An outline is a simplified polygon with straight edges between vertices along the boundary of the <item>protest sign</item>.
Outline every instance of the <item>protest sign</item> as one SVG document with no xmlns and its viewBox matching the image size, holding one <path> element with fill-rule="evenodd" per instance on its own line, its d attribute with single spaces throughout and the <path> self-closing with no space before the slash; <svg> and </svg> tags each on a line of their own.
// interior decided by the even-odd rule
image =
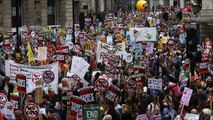
<svg viewBox="0 0 213 120">
<path fill-rule="evenodd" d="M 110 21 L 114 19 L 115 15 L 113 11 L 108 11 L 105 15 L 105 20 Z"/>
<path fill-rule="evenodd" d="M 19 108 L 18 104 L 19 100 L 19 96 L 15 94 L 11 94 L 10 99 L 10 100 L 12 103 L 14 107 L 14 109 L 18 109 Z"/>
<path fill-rule="evenodd" d="M 150 120 L 161 120 L 161 115 L 154 115 L 150 117 Z"/>
<path fill-rule="evenodd" d="M 32 80 L 32 75 L 38 72 L 42 73 L 49 70 L 53 72 L 55 76 L 58 76 L 58 63 L 54 63 L 42 66 L 32 66 L 20 64 L 19 64 L 12 61 L 8 61 L 8 59 L 5 63 L 5 67 L 6 75 L 10 77 L 11 81 L 11 82 L 15 83 L 16 75 L 18 74 L 22 74 L 26 76 L 26 92 L 29 93 L 33 91 L 36 87 L 36 85 Z M 55 77 L 54 81 L 53 81 L 50 83 L 44 83 L 43 88 L 43 90 L 47 91 L 50 87 L 53 88 L 56 93 L 57 93 L 58 85 L 58 77 Z"/>
<path fill-rule="evenodd" d="M 133 55 L 130 53 L 124 53 L 123 56 L 123 58 L 127 63 L 131 63 L 133 60 Z"/>
<path fill-rule="evenodd" d="M 148 88 L 151 89 L 158 90 L 162 90 L 162 79 L 158 79 L 150 78 L 148 80 Z"/>
<path fill-rule="evenodd" d="M 47 47 L 38 47 L 38 51 L 37 60 L 47 60 Z"/>
<path fill-rule="evenodd" d="M 199 120 L 199 114 L 194 114 L 186 113 L 185 118 L 184 116 L 184 120 Z"/>
<path fill-rule="evenodd" d="M 131 78 L 135 78 L 142 77 L 145 75 L 142 73 L 138 73 L 140 74 L 135 74 L 131 75 Z"/>
<path fill-rule="evenodd" d="M 95 84 L 96 88 L 102 92 L 106 91 L 108 89 L 109 85 L 108 81 L 105 79 L 101 78 L 97 80 L 96 80 Z"/>
<path fill-rule="evenodd" d="M 96 101 L 95 100 L 93 92 L 94 90 L 93 86 L 86 86 L 88 87 L 84 87 L 79 89 L 78 90 L 80 97 L 85 103 L 85 104 L 89 105 L 87 104 L 92 104 Z"/>
<path fill-rule="evenodd" d="M 114 45 L 114 46 L 108 44 L 98 41 L 97 45 L 97 49 L 96 53 L 97 52 L 96 56 L 97 60 L 98 63 L 103 61 L 103 57 L 100 55 L 103 55 L 103 53 L 108 53 L 120 56 L 124 54 L 123 53 L 125 50 L 125 44 L 123 41 L 122 44 L 118 45 Z"/>
<path fill-rule="evenodd" d="M 155 27 L 148 27 L 150 28 L 146 27 L 148 28 L 131 28 L 129 29 L 130 39 L 132 41 L 156 41 L 157 35 L 157 31 Z"/>
<path fill-rule="evenodd" d="M 44 82 L 49 83 L 53 82 L 55 78 L 55 76 L 54 72 L 53 72 L 49 70 L 43 72 L 43 76 L 42 77 Z"/>
<path fill-rule="evenodd" d="M 113 85 L 111 85 L 108 89 L 105 95 L 105 98 L 113 102 L 114 102 L 116 98 L 120 91 L 121 90 L 117 87 Z"/>
<path fill-rule="evenodd" d="M 73 95 L 73 91 L 72 90 L 69 90 L 65 91 L 62 95 L 62 103 L 66 106 L 70 106 L 71 105 L 70 100 L 71 96 Z"/>
<path fill-rule="evenodd" d="M 17 88 L 18 92 L 25 94 L 26 92 L 26 76 L 21 74 L 17 74 L 16 76 L 17 84 Z"/>
<path fill-rule="evenodd" d="M 142 114 L 144 115 L 138 115 L 136 119 L 137 120 L 148 120 L 147 116 L 145 115 L 147 114 Z"/>
<path fill-rule="evenodd" d="M 202 58 L 202 61 L 200 62 L 199 66 L 200 70 L 199 68 L 199 73 L 208 73 L 208 58 Z"/>
<path fill-rule="evenodd" d="M 116 68 L 112 67 L 107 67 L 104 72 L 107 76 L 107 77 L 112 78 L 116 75 L 117 71 L 116 72 Z"/>
<path fill-rule="evenodd" d="M 36 83 L 38 81 L 42 81 L 43 79 L 42 74 L 39 72 L 37 72 L 32 75 L 32 79 L 33 83 Z"/>
<path fill-rule="evenodd" d="M 182 95 L 182 97 L 180 101 L 181 104 L 187 106 L 189 105 L 190 100 L 193 90 L 186 87 L 185 86 L 184 91 Z"/>
<path fill-rule="evenodd" d="M 15 120 L 14 109 L 14 107 L 12 103 L 8 101 L 4 106 L 4 107 L 1 111 L 5 119 L 6 118 L 8 120 Z"/>
<path fill-rule="evenodd" d="M 28 104 L 24 106 L 24 114 L 27 119 L 37 119 L 39 115 L 40 110 L 39 112 L 39 106 L 37 104 L 33 103 L 28 103 Z"/>
<path fill-rule="evenodd" d="M 146 55 L 153 54 L 154 50 L 153 52 L 154 48 L 154 43 L 152 42 L 147 42 L 146 49 Z"/>
<path fill-rule="evenodd" d="M 71 96 L 70 100 L 71 104 L 70 113 L 71 117 L 77 118 L 76 117 L 76 115 L 78 112 L 82 112 L 82 107 L 84 103 L 82 99 L 80 97 L 76 96 L 72 95 L 74 96 Z"/>
<path fill-rule="evenodd" d="M 56 52 L 56 58 L 55 58 L 57 62 L 58 60 L 59 64 L 64 64 L 65 62 L 65 56 L 66 54 L 62 52 Z"/>
<path fill-rule="evenodd" d="M 90 65 L 90 64 L 81 57 L 73 56 L 71 69 L 70 73 L 71 71 L 71 74 L 75 74 L 79 76 L 79 77 L 83 79 Z"/>
<path fill-rule="evenodd" d="M 127 81 L 125 84 L 125 90 L 129 93 L 134 93 L 136 91 L 137 87 L 137 83 L 133 81 Z"/>
<path fill-rule="evenodd" d="M 8 100 L 7 96 L 5 94 L 1 93 L 0 94 L 0 103 L 6 103 Z"/>
<path fill-rule="evenodd" d="M 92 106 L 83 106 L 83 120 L 100 120 L 101 119 L 100 106 L 96 105 Z"/>
</svg>

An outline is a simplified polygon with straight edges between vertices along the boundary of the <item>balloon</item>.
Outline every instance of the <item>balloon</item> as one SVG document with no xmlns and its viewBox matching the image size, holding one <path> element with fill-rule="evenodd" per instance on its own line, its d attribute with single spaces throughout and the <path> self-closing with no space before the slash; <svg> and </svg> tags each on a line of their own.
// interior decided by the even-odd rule
<svg viewBox="0 0 213 120">
<path fill-rule="evenodd" d="M 144 11 L 145 11 L 145 10 L 147 6 L 147 2 L 144 0 L 139 0 L 136 4 L 136 6 L 137 10 Z"/>
</svg>

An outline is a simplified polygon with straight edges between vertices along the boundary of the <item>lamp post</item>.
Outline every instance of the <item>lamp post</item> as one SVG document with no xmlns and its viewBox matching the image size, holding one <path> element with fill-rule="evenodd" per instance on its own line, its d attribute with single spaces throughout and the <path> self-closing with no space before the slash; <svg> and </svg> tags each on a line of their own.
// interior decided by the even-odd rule
<svg viewBox="0 0 213 120">
<path fill-rule="evenodd" d="M 19 52 L 21 52 L 19 46 L 20 48 L 21 42 L 19 38 L 18 27 L 19 29 L 19 20 L 20 22 L 19 17 L 19 6 L 20 0 L 16 0 L 16 44 L 15 53 L 15 57 L 18 63 L 18 61 L 19 61 L 21 57 L 21 53 Z"/>
</svg>

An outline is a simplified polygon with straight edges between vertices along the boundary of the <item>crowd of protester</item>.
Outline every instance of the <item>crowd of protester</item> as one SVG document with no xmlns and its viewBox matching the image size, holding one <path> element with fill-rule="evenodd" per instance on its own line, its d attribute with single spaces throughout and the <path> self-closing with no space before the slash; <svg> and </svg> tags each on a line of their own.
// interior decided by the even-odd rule
<svg viewBox="0 0 213 120">
<path fill-rule="evenodd" d="M 193 73 L 188 65 L 188 61 L 195 61 L 187 55 L 187 45 L 186 35 L 183 37 L 179 34 L 185 34 L 190 27 L 192 12 L 184 13 L 177 9 L 171 9 L 163 5 L 157 12 L 147 12 L 120 10 L 116 13 L 118 19 L 115 19 L 112 26 L 112 22 L 103 21 L 102 30 L 100 33 L 97 21 L 93 21 L 87 24 L 84 29 L 78 26 L 75 27 L 75 33 L 73 37 L 75 37 L 76 45 L 80 46 L 80 50 L 77 52 L 70 49 L 69 50 L 70 57 L 67 57 L 63 64 L 60 64 L 59 69 L 59 85 L 57 93 L 51 88 L 43 94 L 42 102 L 39 106 L 46 109 L 46 114 L 40 114 L 38 119 L 43 120 L 63 120 L 67 118 L 67 107 L 62 104 L 62 94 L 67 90 L 71 89 L 69 77 L 67 75 L 70 69 L 72 60 L 72 56 L 76 56 L 83 57 L 90 65 L 89 69 L 84 78 L 89 84 L 94 86 L 96 80 L 102 77 L 106 66 L 104 62 L 100 63 L 97 63 L 95 50 L 89 53 L 85 50 L 85 46 L 79 41 L 78 36 L 79 32 L 84 32 L 91 37 L 95 44 L 96 40 L 106 41 L 107 35 L 112 35 L 114 40 L 112 44 L 116 44 L 116 32 L 119 31 L 122 35 L 122 40 L 128 45 L 129 36 L 125 33 L 127 29 L 133 27 L 156 27 L 158 35 L 156 36 L 157 40 L 154 43 L 154 50 L 152 54 L 147 55 L 143 49 L 142 69 L 135 69 L 133 63 L 128 63 L 120 58 L 120 62 L 116 69 L 117 73 L 111 83 L 121 89 L 114 102 L 104 98 L 104 93 L 96 89 L 94 90 L 95 100 L 93 104 L 100 105 L 102 118 L 104 120 L 135 120 L 139 114 L 146 114 L 149 119 L 154 115 L 161 115 L 161 120 L 183 120 L 186 114 L 190 113 L 199 115 L 199 120 L 210 120 L 211 115 L 210 104 L 212 91 L 207 88 L 207 81 L 212 81 L 213 72 L 212 51 L 209 51 L 207 56 L 208 62 L 208 72 L 204 73 L 199 73 L 199 62 L 196 63 Z M 13 60 L 21 64 L 28 64 L 27 53 L 27 39 L 22 39 L 22 44 L 20 47 L 22 57 L 18 60 L 16 59 L 15 54 L 16 50 L 15 46 L 16 42 L 11 43 L 11 51 L 4 51 L 2 43 L 1 46 L 1 61 L 0 63 L 1 77 L 0 92 L 4 91 L 8 98 L 10 98 L 10 93 L 13 93 L 15 86 L 14 84 L 10 83 L 10 78 L 5 75 L 5 60 Z M 25 33 L 31 35 L 29 38 L 34 54 L 36 53 L 37 47 L 53 45 L 48 50 L 47 61 L 36 61 L 30 65 L 37 66 L 44 65 L 56 62 L 55 53 L 59 45 L 63 46 L 63 43 L 58 42 L 57 37 L 48 30 L 48 34 L 41 39 L 38 36 L 32 37 L 32 29 Z M 157 91 L 153 91 L 148 88 L 148 78 L 163 79 L 162 90 Z M 180 100 L 183 93 L 184 87 L 192 88 L 193 92 L 188 106 L 183 106 L 180 104 Z M 137 82 L 137 90 L 133 93 L 129 93 L 124 89 L 126 81 L 130 80 Z M 30 102 L 35 102 L 35 97 L 33 92 L 26 95 L 23 104 L 26 104 Z M 21 108 L 14 111 L 17 120 L 24 120 L 25 117 Z M 78 95 L 78 89 L 84 87 L 83 83 L 79 82 L 73 90 L 73 95 Z M 137 73 L 142 73 L 145 75 L 138 78 L 131 78 L 130 76 Z M 148 16 L 154 16 L 153 24 L 149 22 Z M 204 46 L 204 40 L 199 38 L 198 43 Z M 171 47 L 169 42 L 170 38 L 174 41 L 174 45 Z M 123 24 L 121 28 L 118 25 L 121 19 Z M 93 71 L 101 71 L 93 75 L 92 76 Z M 183 82 L 184 78 L 188 78 L 189 79 Z M 57 32 L 62 34 L 63 30 Z M 68 118 L 72 120 L 77 118 Z M 64 31 L 68 32 L 69 28 Z"/>
</svg>

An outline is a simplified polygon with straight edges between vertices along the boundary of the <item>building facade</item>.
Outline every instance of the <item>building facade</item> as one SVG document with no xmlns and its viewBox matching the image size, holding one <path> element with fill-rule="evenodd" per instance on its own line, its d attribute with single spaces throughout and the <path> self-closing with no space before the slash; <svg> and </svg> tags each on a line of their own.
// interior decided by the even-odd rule
<svg viewBox="0 0 213 120">
<path fill-rule="evenodd" d="M 72 26 L 73 22 L 73 4 L 72 0 L 0 0 L 0 32 L 11 31 L 12 30 L 10 29 L 16 27 L 16 23 L 19 27 L 25 25 L 29 26 L 36 25 L 44 26 L 53 25 Z M 19 7 L 18 23 L 17 23 L 16 10 L 17 5 L 19 6 L 18 9 Z"/>
</svg>

